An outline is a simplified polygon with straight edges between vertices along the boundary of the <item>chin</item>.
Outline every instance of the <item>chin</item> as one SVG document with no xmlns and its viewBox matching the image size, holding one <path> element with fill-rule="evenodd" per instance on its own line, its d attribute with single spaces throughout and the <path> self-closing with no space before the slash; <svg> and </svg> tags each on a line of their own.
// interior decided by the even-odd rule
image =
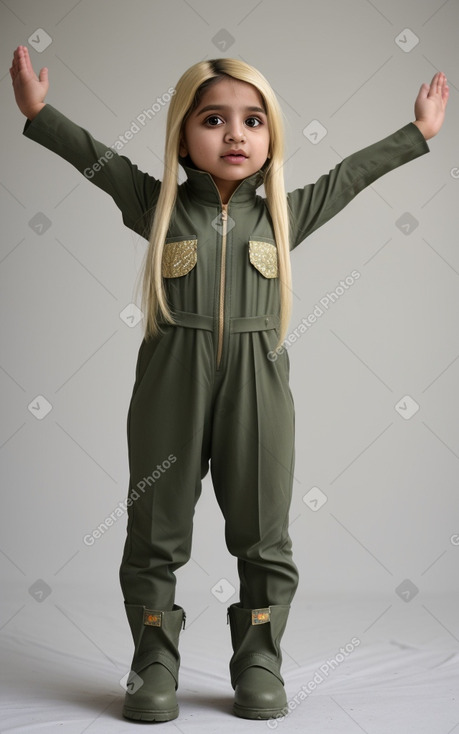
<svg viewBox="0 0 459 734">
<path fill-rule="evenodd" d="M 223 163 L 222 168 L 219 167 L 219 174 L 216 173 L 216 175 L 222 175 L 222 177 L 227 178 L 231 180 L 244 178 L 259 170 L 259 167 L 254 167 L 253 164 L 244 163 L 235 165 L 228 165 Z"/>
</svg>

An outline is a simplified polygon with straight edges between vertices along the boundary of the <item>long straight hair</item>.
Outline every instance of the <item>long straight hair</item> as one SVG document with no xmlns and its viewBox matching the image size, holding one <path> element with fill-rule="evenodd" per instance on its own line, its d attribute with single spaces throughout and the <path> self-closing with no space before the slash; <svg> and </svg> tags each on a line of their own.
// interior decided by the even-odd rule
<svg viewBox="0 0 459 734">
<path fill-rule="evenodd" d="M 149 239 L 149 244 L 144 260 L 142 286 L 142 310 L 145 316 L 145 339 L 149 340 L 160 332 L 160 322 L 173 324 L 174 320 L 168 305 L 161 272 L 161 266 L 165 241 L 177 195 L 179 166 L 179 153 L 181 138 L 185 121 L 199 103 L 204 91 L 212 84 L 228 77 L 252 84 L 259 92 L 264 102 L 268 121 L 270 158 L 264 170 L 264 184 L 268 209 L 271 217 L 277 249 L 280 290 L 280 324 L 278 346 L 284 341 L 291 314 L 291 273 L 289 239 L 289 217 L 283 173 L 284 153 L 284 129 L 281 108 L 269 83 L 259 71 L 242 61 L 230 57 L 198 62 L 184 72 L 177 84 L 168 109 L 165 145 L 164 173 Z"/>
</svg>

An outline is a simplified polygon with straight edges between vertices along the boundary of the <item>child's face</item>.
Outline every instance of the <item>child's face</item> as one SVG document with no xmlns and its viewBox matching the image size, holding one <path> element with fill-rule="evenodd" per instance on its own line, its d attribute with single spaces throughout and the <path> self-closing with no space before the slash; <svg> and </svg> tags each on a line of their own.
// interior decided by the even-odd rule
<svg viewBox="0 0 459 734">
<path fill-rule="evenodd" d="M 253 85 L 233 79 L 224 79 L 210 86 L 203 95 L 200 103 L 186 121 L 179 152 L 181 156 L 189 155 L 195 166 L 211 174 L 220 192 L 223 203 L 227 201 L 240 181 L 259 170 L 267 159 L 269 150 L 269 133 L 267 119 L 260 93 Z M 233 150 L 243 151 L 244 156 L 230 158 L 226 155 Z"/>
</svg>

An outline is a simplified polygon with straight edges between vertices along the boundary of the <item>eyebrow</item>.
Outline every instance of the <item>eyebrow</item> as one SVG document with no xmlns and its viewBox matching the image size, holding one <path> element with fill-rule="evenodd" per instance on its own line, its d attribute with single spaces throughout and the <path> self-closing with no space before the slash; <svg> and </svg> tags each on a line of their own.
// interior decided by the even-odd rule
<svg viewBox="0 0 459 734">
<path fill-rule="evenodd" d="M 223 110 L 232 109 L 231 107 L 223 105 L 208 105 L 203 107 L 200 111 L 196 113 L 197 116 L 202 114 L 205 112 L 212 110 Z M 263 108 L 255 106 L 249 106 L 244 108 L 246 112 L 260 112 L 266 115 L 266 112 Z"/>
</svg>

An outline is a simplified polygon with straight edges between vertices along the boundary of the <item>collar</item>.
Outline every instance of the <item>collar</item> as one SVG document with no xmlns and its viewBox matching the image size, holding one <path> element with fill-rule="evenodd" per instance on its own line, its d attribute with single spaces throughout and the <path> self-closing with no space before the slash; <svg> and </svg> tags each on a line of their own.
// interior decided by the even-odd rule
<svg viewBox="0 0 459 734">
<path fill-rule="evenodd" d="M 187 180 L 183 185 L 187 190 L 191 196 L 203 204 L 221 206 L 221 199 L 219 191 L 210 173 L 196 168 L 188 156 L 184 157 L 179 156 L 179 162 L 187 176 Z M 254 201 L 256 194 L 256 189 L 263 183 L 267 166 L 270 164 L 268 159 L 259 170 L 241 181 L 231 196 L 229 202 L 233 204 L 249 203 Z"/>
</svg>

